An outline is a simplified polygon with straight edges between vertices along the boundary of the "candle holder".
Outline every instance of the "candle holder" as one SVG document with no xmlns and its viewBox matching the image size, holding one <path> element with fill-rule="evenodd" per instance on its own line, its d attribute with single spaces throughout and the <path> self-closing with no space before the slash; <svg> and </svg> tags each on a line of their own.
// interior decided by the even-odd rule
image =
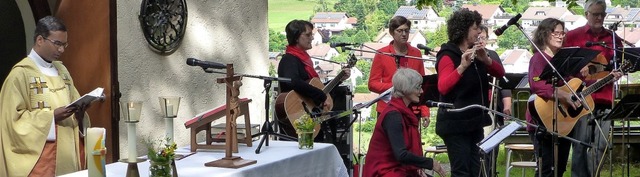
<svg viewBox="0 0 640 177">
<path fill-rule="evenodd" d="M 129 154 L 128 158 L 118 160 L 121 162 L 128 163 L 126 177 L 140 177 L 139 172 L 137 164 L 138 163 L 146 161 L 146 159 L 137 157 L 136 140 L 137 136 L 136 129 L 136 123 L 138 123 L 140 118 L 142 106 L 142 101 L 132 101 L 130 102 L 120 102 L 121 115 L 124 121 L 127 126 L 128 132 Z"/>
<path fill-rule="evenodd" d="M 174 120 L 177 116 L 178 111 L 181 97 L 173 96 L 162 96 L 164 97 L 159 97 L 159 101 L 161 110 L 164 117 L 165 123 L 166 129 L 165 127 L 166 138 L 169 142 L 168 143 L 170 144 L 174 142 L 174 134 L 173 136 L 174 131 L 173 128 Z M 174 177 L 177 177 L 177 171 L 175 163 L 175 159 L 178 159 L 183 158 L 176 155 L 174 159 L 172 160 L 171 161 L 171 166 L 173 174 Z"/>
</svg>

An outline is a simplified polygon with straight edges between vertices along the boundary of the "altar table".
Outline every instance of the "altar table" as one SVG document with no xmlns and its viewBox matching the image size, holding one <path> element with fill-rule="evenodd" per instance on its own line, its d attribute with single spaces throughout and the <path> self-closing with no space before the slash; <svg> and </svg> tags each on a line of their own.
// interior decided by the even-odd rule
<svg viewBox="0 0 640 177">
<path fill-rule="evenodd" d="M 262 146 L 260 154 L 255 154 L 255 150 L 257 146 L 251 147 L 239 145 L 239 153 L 232 154 L 250 160 L 257 160 L 257 164 L 255 164 L 236 169 L 212 167 L 205 167 L 204 163 L 220 159 L 225 155 L 224 151 L 218 150 L 199 150 L 194 154 L 175 162 L 179 177 L 197 177 L 201 176 L 214 177 L 303 177 L 349 177 L 348 172 L 335 146 L 331 144 L 319 143 L 314 143 L 314 149 L 310 150 L 300 150 L 297 146 L 297 142 L 279 141 L 270 140 L 268 146 Z M 106 173 L 107 177 L 124 177 L 126 173 L 127 163 L 116 162 L 106 165 Z M 138 164 L 141 177 L 145 177 L 149 176 L 149 162 L 146 161 Z M 62 177 L 85 177 L 88 175 L 86 170 L 64 175 Z M 189 147 L 177 149 L 179 154 L 190 152 Z"/>
</svg>

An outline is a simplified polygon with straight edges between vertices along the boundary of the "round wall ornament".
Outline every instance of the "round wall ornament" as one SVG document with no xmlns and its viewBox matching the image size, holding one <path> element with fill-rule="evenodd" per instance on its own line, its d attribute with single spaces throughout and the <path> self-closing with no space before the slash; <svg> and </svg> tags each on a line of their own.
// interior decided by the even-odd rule
<svg viewBox="0 0 640 177">
<path fill-rule="evenodd" d="M 168 54 L 174 52 L 178 47 L 185 34 L 187 21 L 187 5 L 185 0 L 143 0 L 141 6 L 139 18 L 144 37 L 152 49 L 159 53 Z"/>
</svg>

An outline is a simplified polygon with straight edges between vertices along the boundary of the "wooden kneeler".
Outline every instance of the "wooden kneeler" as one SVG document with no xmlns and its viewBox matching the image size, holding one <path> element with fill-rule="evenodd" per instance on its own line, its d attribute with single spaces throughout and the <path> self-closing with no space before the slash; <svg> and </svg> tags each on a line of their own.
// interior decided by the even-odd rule
<svg viewBox="0 0 640 177">
<path fill-rule="evenodd" d="M 227 110 L 226 112 L 227 106 L 226 104 L 213 109 L 208 111 L 191 119 L 184 124 L 187 129 L 190 129 L 191 137 L 190 144 L 191 142 L 191 152 L 194 152 L 198 149 L 224 149 L 225 145 L 221 144 L 215 145 L 213 139 L 211 130 L 212 122 L 226 116 Z M 243 98 L 238 101 L 240 109 L 240 114 L 237 116 L 244 116 L 245 121 L 245 125 L 250 125 L 250 117 L 248 104 L 252 101 L 251 99 Z M 196 136 L 200 131 L 205 131 L 206 137 L 205 144 L 198 144 Z M 248 147 L 252 147 L 252 140 L 251 136 L 247 136 L 238 143 L 245 143 Z M 246 128 L 245 135 L 251 135 L 251 128 Z M 238 152 L 237 143 L 234 143 L 233 152 L 236 153 Z"/>
<path fill-rule="evenodd" d="M 226 122 L 225 153 L 225 157 L 218 160 L 205 163 L 204 165 L 208 167 L 238 168 L 258 163 L 256 160 L 251 160 L 243 159 L 238 156 L 232 156 L 232 151 L 235 146 L 237 152 L 237 128 L 236 119 L 239 115 L 241 111 L 239 104 L 239 99 L 238 97 L 240 93 L 239 89 L 242 84 L 240 81 L 242 76 L 235 76 L 234 68 L 232 64 L 227 64 L 227 78 L 218 78 L 217 81 L 219 83 L 225 83 L 227 87 L 226 92 Z M 252 138 L 250 133 L 246 137 Z M 250 125 L 250 123 L 245 123 L 246 125 Z M 207 129 L 211 129 L 210 125 Z M 251 128 L 245 128 L 248 130 Z M 209 133 L 207 136 L 211 136 Z"/>
</svg>

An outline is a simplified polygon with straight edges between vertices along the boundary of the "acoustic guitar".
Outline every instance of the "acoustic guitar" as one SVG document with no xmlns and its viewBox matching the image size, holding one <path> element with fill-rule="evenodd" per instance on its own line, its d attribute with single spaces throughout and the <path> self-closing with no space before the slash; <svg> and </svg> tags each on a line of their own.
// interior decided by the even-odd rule
<svg viewBox="0 0 640 177">
<path fill-rule="evenodd" d="M 308 110 L 314 114 L 321 114 L 329 112 L 333 107 L 319 107 L 322 105 L 316 105 L 312 99 L 304 97 L 298 93 L 292 90 L 291 92 L 280 93 L 276 99 L 275 106 L 276 115 L 280 119 L 288 118 L 289 121 L 293 126 L 295 121 L 303 115 L 308 113 L 304 110 Z M 341 71 L 332 81 L 325 85 L 321 82 L 319 78 L 312 78 L 308 83 L 313 86 L 320 89 L 325 93 L 328 100 L 332 103 L 332 99 L 329 92 L 335 88 L 338 84 L 345 76 L 345 72 Z M 357 60 L 354 54 L 352 54 L 347 62 L 347 65 L 343 68 L 350 68 L 354 66 Z M 317 123 L 315 127 L 313 136 L 316 137 L 320 130 L 320 126 L 319 122 L 315 122 Z M 295 130 L 290 130 L 286 132 L 295 132 Z"/>
<path fill-rule="evenodd" d="M 529 108 L 532 109 L 533 116 L 539 122 L 543 123 L 545 127 L 551 128 L 553 125 L 553 115 L 554 111 L 558 111 L 557 116 L 557 127 L 558 133 L 565 136 L 569 134 L 578 120 L 585 115 L 592 111 L 591 110 L 587 110 L 584 104 L 574 109 L 569 105 L 559 104 L 558 108 L 554 108 L 555 100 L 553 99 L 546 100 L 539 97 L 536 97 L 534 101 L 529 103 Z M 615 79 L 614 78 L 613 74 L 608 74 L 607 76 L 585 88 L 586 83 L 576 77 L 568 81 L 568 85 L 563 86 L 558 89 L 570 92 L 569 88 L 571 88 L 583 99 L 590 109 L 594 109 L 594 101 L 590 94 L 598 90 Z M 624 73 L 629 71 L 633 65 L 625 61 L 619 70 Z"/>
</svg>

